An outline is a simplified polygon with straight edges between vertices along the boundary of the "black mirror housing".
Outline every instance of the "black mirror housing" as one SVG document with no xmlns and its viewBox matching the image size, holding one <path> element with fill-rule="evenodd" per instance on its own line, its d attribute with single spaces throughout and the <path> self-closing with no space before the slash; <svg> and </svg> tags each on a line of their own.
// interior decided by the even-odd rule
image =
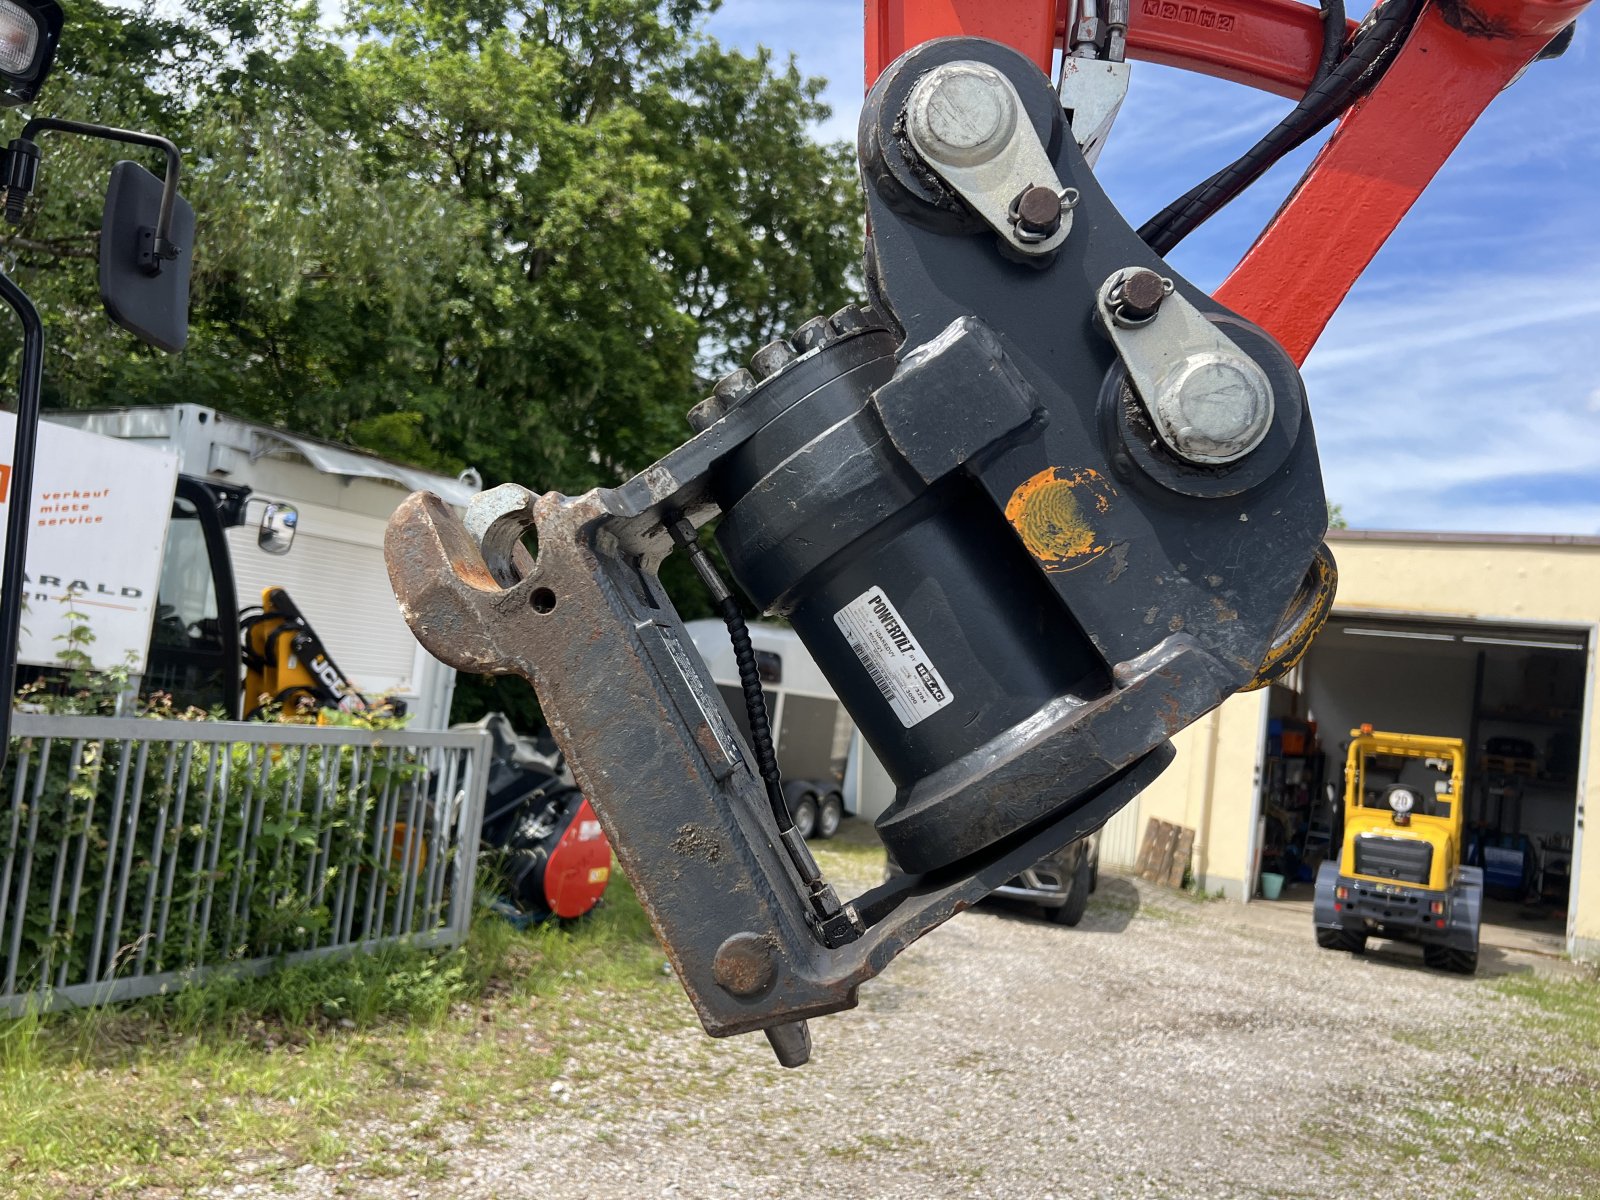
<svg viewBox="0 0 1600 1200">
<path fill-rule="evenodd" d="M 175 199 L 169 241 L 176 250 L 175 257 L 165 258 L 155 241 L 162 200 L 163 180 L 132 161 L 121 161 L 114 166 L 104 208 L 100 249 L 100 291 L 105 310 L 115 323 L 154 347 L 173 353 L 182 351 L 187 344 L 189 287 L 196 222 L 193 208 L 180 196 Z"/>
</svg>

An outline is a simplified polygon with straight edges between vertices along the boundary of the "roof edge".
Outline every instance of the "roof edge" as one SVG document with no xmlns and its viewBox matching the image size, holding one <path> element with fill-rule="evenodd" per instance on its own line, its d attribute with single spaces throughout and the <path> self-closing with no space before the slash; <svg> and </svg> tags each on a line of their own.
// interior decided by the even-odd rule
<svg viewBox="0 0 1600 1200">
<path fill-rule="evenodd" d="M 1330 529 L 1326 535 L 1329 542 L 1383 542 L 1424 544 L 1469 545 L 1475 544 L 1504 545 L 1600 547 L 1600 536 L 1556 534 L 1430 531 Z"/>
</svg>

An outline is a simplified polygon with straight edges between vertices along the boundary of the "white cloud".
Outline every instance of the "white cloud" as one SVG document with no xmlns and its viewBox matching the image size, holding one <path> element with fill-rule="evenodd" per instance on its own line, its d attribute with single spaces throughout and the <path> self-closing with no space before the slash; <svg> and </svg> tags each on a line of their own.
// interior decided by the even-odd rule
<svg viewBox="0 0 1600 1200">
<path fill-rule="evenodd" d="M 1353 526 L 1592 533 L 1600 529 L 1600 411 L 1594 382 L 1600 338 L 1600 296 L 1587 291 L 1600 266 L 1600 249 L 1579 247 L 1564 272 L 1461 272 L 1437 281 L 1431 293 L 1405 281 L 1379 279 L 1358 288 L 1336 316 L 1305 367 L 1330 498 L 1341 504 Z"/>
</svg>

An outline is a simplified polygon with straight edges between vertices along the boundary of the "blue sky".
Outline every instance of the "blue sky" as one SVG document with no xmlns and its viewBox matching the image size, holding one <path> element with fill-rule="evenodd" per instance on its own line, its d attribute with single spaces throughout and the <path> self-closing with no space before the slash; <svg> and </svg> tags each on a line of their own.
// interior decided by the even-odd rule
<svg viewBox="0 0 1600 1200">
<path fill-rule="evenodd" d="M 1590 19 L 1561 60 L 1536 64 L 1489 108 L 1354 289 L 1305 365 L 1329 495 L 1359 528 L 1600 534 L 1600 69 L 1600 40 Z M 1130 95 L 1098 168 L 1113 199 L 1135 225 L 1243 150 L 1287 111 L 1287 100 L 1141 62 L 1133 68 Z M 862 0 L 726 0 L 707 30 L 724 43 L 794 55 L 804 72 L 828 77 L 833 114 L 818 136 L 853 140 L 862 89 Z M 1307 146 L 1178 248 L 1173 266 L 1204 287 L 1215 287 L 1268 218 L 1311 155 Z"/>
</svg>

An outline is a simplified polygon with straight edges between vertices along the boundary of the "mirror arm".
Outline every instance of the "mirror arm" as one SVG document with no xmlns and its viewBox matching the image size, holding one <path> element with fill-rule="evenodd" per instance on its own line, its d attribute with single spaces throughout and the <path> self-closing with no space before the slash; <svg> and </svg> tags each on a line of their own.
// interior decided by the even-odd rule
<svg viewBox="0 0 1600 1200">
<path fill-rule="evenodd" d="M 49 117 L 35 117 L 26 124 L 19 138 L 14 140 L 7 149 L 4 177 L 6 188 L 5 212 L 8 222 L 19 223 L 23 215 L 23 205 L 35 182 L 39 152 L 35 143 L 37 133 L 55 131 L 161 149 L 167 159 L 158 224 L 153 231 L 146 269 L 150 274 L 158 274 L 161 261 L 175 259 L 182 250 L 171 243 L 173 216 L 180 183 L 181 159 L 177 146 L 167 138 L 142 132 Z"/>
<path fill-rule="evenodd" d="M 10 277 L 0 270 L 0 298 L 16 315 L 24 329 L 14 445 L 8 489 L 4 577 L 0 587 L 0 684 L 6 691 L 0 699 L 0 770 L 4 767 L 8 753 L 11 715 L 15 697 L 16 672 L 28 534 L 30 522 L 34 467 L 41 398 L 45 335 L 39 312 L 25 293 Z"/>
</svg>

